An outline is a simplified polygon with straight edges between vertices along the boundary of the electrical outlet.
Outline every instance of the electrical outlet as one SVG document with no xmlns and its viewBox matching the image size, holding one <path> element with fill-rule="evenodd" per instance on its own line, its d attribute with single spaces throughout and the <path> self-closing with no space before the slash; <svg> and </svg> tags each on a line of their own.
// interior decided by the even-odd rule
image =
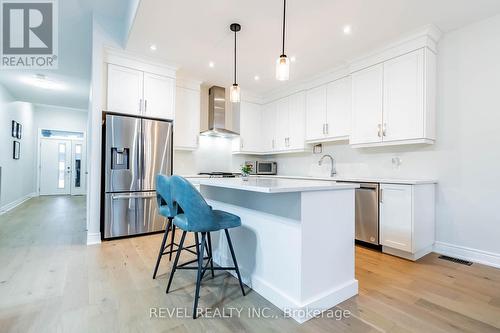
<svg viewBox="0 0 500 333">
<path fill-rule="evenodd" d="M 402 159 L 399 157 L 393 157 L 392 160 L 392 164 L 394 168 L 398 168 L 400 167 L 402 163 Z"/>
</svg>

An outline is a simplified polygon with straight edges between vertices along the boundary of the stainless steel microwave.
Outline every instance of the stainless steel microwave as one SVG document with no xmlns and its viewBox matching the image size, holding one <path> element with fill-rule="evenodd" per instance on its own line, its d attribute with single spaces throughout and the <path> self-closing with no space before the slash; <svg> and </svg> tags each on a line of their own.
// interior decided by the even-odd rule
<svg viewBox="0 0 500 333">
<path fill-rule="evenodd" d="M 273 161 L 258 161 L 254 164 L 256 165 L 255 169 L 255 173 L 258 175 L 276 175 L 277 173 L 277 163 Z"/>
</svg>

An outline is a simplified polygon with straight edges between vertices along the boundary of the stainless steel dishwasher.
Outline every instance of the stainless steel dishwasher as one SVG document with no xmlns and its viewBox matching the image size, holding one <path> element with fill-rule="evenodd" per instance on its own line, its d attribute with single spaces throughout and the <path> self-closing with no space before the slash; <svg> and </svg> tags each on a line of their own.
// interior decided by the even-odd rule
<svg viewBox="0 0 500 333">
<path fill-rule="evenodd" d="M 361 186 L 355 190 L 355 238 L 356 240 L 376 245 L 380 245 L 379 240 L 379 183 L 357 183 Z"/>
</svg>

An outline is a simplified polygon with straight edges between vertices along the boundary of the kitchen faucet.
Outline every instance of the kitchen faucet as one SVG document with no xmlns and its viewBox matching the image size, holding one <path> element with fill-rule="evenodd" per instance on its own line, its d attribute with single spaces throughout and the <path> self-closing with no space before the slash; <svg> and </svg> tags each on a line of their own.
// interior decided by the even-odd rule
<svg viewBox="0 0 500 333">
<path fill-rule="evenodd" d="M 319 166 L 321 166 L 324 158 L 327 157 L 329 157 L 331 161 L 331 166 L 330 177 L 334 177 L 336 175 L 335 162 L 334 158 L 330 155 L 328 154 L 324 154 L 320 159 L 318 163 Z"/>
</svg>

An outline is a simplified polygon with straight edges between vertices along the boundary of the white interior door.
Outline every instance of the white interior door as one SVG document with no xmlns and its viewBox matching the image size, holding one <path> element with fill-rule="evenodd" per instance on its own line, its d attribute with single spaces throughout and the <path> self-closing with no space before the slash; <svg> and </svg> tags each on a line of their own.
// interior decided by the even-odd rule
<svg viewBox="0 0 500 333">
<path fill-rule="evenodd" d="M 71 159 L 72 163 L 71 168 L 71 195 L 84 195 L 86 191 L 86 149 L 84 140 L 72 140 Z"/>
<path fill-rule="evenodd" d="M 40 195 L 69 195 L 71 192 L 71 176 L 72 172 L 71 161 L 71 151 L 72 147 L 71 140 L 45 139 L 41 139 L 40 142 Z"/>
</svg>

